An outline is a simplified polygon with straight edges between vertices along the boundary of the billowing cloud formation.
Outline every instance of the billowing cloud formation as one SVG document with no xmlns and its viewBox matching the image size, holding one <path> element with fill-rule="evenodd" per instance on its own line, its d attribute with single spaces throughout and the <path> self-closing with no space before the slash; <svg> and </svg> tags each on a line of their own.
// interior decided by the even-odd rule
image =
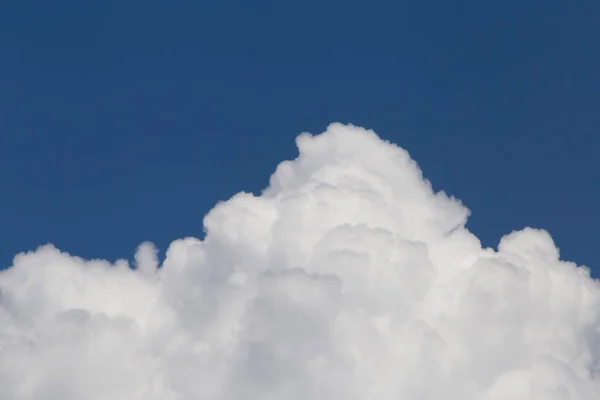
<svg viewBox="0 0 600 400">
<path fill-rule="evenodd" d="M 0 274 L 0 391 L 2 400 L 230 400 L 379 399 L 542 400 L 598 399 L 600 380 L 596 372 L 600 358 L 600 288 L 585 269 L 561 260 L 549 233 L 530 228 L 503 237 L 497 251 L 481 248 L 479 240 L 464 227 L 469 213 L 460 202 L 442 193 L 435 193 L 406 151 L 379 138 L 373 131 L 333 123 L 321 136 L 298 136 L 299 158 L 281 163 L 261 196 L 243 193 L 217 205 L 205 218 L 206 239 L 185 238 L 172 243 L 160 268 L 155 248 L 146 242 L 138 248 L 133 269 L 124 262 L 89 261 L 66 254 L 49 245 L 16 257 L 13 266 Z"/>
</svg>

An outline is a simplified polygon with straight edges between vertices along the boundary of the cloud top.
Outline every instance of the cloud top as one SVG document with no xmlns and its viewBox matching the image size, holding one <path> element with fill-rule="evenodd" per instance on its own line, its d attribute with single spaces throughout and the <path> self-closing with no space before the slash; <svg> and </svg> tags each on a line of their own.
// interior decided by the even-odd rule
<svg viewBox="0 0 600 400">
<path fill-rule="evenodd" d="M 482 248 L 478 239 L 464 227 L 470 211 L 456 199 L 434 190 L 405 150 L 379 138 L 374 132 L 350 125 L 333 124 L 321 135 L 302 134 L 297 138 L 298 158 L 280 163 L 260 197 L 244 192 L 216 205 L 205 217 L 205 239 L 187 238 L 172 242 L 161 266 L 154 245 L 143 242 L 135 253 L 135 265 L 77 258 L 48 245 L 15 257 L 12 267 L 0 273 L 0 385 L 3 400 L 142 400 L 334 399 L 592 400 L 600 394 L 600 287 L 585 268 L 560 260 L 559 252 L 548 232 L 529 228 L 503 236 L 497 251 Z"/>
</svg>

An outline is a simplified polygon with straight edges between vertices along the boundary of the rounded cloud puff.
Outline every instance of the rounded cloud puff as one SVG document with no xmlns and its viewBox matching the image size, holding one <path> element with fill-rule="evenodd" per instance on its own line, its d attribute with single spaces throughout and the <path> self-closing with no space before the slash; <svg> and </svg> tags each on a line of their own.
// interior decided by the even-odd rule
<svg viewBox="0 0 600 400">
<path fill-rule="evenodd" d="M 260 197 L 243 192 L 217 205 L 205 216 L 205 239 L 187 238 L 172 243 L 161 265 L 152 243 L 140 244 L 133 265 L 77 258 L 48 245 L 15 257 L 13 266 L 0 273 L 0 391 L 4 400 L 217 400 L 384 399 L 529 400 L 597 399 L 600 388 L 600 288 L 587 269 L 562 260 L 549 233 L 528 228 L 503 237 L 497 251 L 482 248 L 479 240 L 464 227 L 470 211 L 457 200 L 434 190 L 406 151 L 379 138 L 373 131 L 334 123 L 323 134 L 298 136 L 299 157 L 280 164 Z"/>
</svg>

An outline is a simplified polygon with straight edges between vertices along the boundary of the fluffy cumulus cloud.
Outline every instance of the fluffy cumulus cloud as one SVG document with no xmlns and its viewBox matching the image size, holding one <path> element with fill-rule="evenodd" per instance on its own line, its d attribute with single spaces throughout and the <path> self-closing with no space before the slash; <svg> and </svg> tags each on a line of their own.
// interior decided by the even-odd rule
<svg viewBox="0 0 600 400">
<path fill-rule="evenodd" d="M 486 248 L 464 227 L 470 211 L 457 200 L 434 190 L 406 151 L 379 138 L 373 131 L 334 123 L 321 135 L 302 134 L 297 138 L 298 158 L 280 163 L 261 196 L 242 192 L 217 205 L 205 216 L 205 239 L 189 238 L 173 241 L 161 263 L 152 244 L 143 243 L 136 252 L 134 265 L 77 258 L 48 245 L 15 257 L 12 267 L 0 273 L 0 399 L 5 400 L 232 400 L 377 399 L 536 400 L 598 399 L 600 388 L 600 288 L 587 269 L 562 260 L 549 233 L 533 229 L 512 232 L 501 239 L 497 251 Z"/>
</svg>

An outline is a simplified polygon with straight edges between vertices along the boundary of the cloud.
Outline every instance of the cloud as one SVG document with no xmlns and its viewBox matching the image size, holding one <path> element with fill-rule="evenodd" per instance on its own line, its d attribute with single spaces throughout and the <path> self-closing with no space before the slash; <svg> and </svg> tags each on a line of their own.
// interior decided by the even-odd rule
<svg viewBox="0 0 600 400">
<path fill-rule="evenodd" d="M 596 399 L 600 390 L 600 287 L 585 268 L 560 260 L 558 250 L 548 232 L 528 228 L 503 236 L 497 251 L 482 248 L 478 239 L 464 227 L 470 211 L 456 199 L 434 190 L 406 151 L 379 138 L 373 131 L 334 123 L 321 135 L 301 134 L 297 139 L 299 157 L 280 164 L 260 197 L 244 192 L 216 205 L 205 218 L 205 239 L 187 238 L 172 242 L 161 266 L 152 243 L 140 244 L 133 265 L 77 258 L 48 245 L 15 257 L 12 267 L 0 273 L 0 387 L 2 400 L 197 400 L 395 399 L 528 400 Z"/>
</svg>

